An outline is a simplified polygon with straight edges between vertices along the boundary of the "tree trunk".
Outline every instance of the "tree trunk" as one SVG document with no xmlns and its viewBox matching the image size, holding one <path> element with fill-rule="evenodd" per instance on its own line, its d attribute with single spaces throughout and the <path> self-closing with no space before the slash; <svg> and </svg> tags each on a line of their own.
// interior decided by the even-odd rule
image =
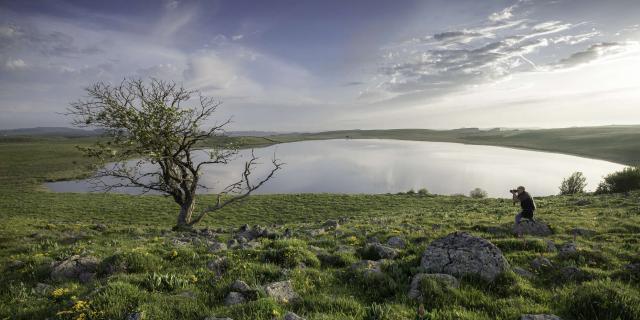
<svg viewBox="0 0 640 320">
<path fill-rule="evenodd" d="M 190 199 L 185 202 L 181 207 L 177 222 L 176 229 L 187 229 L 191 227 L 192 217 L 193 212 L 195 208 L 195 199 Z"/>
</svg>

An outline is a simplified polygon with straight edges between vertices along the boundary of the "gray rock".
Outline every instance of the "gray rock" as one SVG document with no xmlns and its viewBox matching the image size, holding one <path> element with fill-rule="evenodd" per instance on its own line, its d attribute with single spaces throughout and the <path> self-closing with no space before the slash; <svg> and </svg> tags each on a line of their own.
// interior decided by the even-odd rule
<svg viewBox="0 0 640 320">
<path fill-rule="evenodd" d="M 339 222 L 336 220 L 330 219 L 326 221 L 325 221 L 322 226 L 327 229 L 335 229 L 339 228 Z"/>
<path fill-rule="evenodd" d="M 93 227 L 93 229 L 98 231 L 103 232 L 107 230 L 108 229 L 107 225 L 100 223 L 99 224 L 95 224 Z"/>
<path fill-rule="evenodd" d="M 284 320 L 306 320 L 306 319 L 290 311 L 286 313 L 284 317 Z"/>
<path fill-rule="evenodd" d="M 140 320 L 144 319 L 144 312 L 132 312 L 134 313 L 130 313 L 126 316 L 126 320 Z"/>
<path fill-rule="evenodd" d="M 207 268 L 216 273 L 216 275 L 221 276 L 226 271 L 229 266 L 229 261 L 227 257 L 217 257 L 207 263 Z"/>
<path fill-rule="evenodd" d="M 520 320 L 563 320 L 557 316 L 553 315 L 543 314 L 525 314 L 521 316 Z"/>
<path fill-rule="evenodd" d="M 288 238 L 292 237 L 293 236 L 293 232 L 290 228 L 286 228 L 283 234 L 283 237 Z"/>
<path fill-rule="evenodd" d="M 544 236 L 548 236 L 553 234 L 548 224 L 540 221 L 535 221 L 524 219 L 518 224 L 514 224 L 512 228 L 512 233 L 515 235 L 523 235 Z"/>
<path fill-rule="evenodd" d="M 99 262 L 97 258 L 89 256 L 82 257 L 78 255 L 75 255 L 65 260 L 57 262 L 53 262 L 51 265 L 51 278 L 55 280 L 70 279 L 74 279 L 78 280 L 82 274 L 89 273 L 96 273 Z"/>
<path fill-rule="evenodd" d="M 225 306 L 227 306 L 239 304 L 246 302 L 246 299 L 242 293 L 238 292 L 229 292 L 225 298 L 223 302 Z"/>
<path fill-rule="evenodd" d="M 567 266 L 569 267 L 565 267 L 560 270 L 560 274 L 563 281 L 579 281 L 590 280 L 591 276 L 584 272 L 580 269 L 578 267 L 572 266 Z"/>
<path fill-rule="evenodd" d="M 551 267 L 552 265 L 551 261 L 549 259 L 542 257 L 536 257 L 531 263 L 531 267 L 535 270 L 542 270 L 542 269 Z"/>
<path fill-rule="evenodd" d="M 277 301 L 281 303 L 287 303 L 298 298 L 298 296 L 295 292 L 291 280 L 286 280 L 288 281 L 283 281 L 271 283 L 264 286 L 264 290 L 267 296 L 274 298 Z"/>
<path fill-rule="evenodd" d="M 251 287 L 245 282 L 240 280 L 236 280 L 231 284 L 230 288 L 231 290 L 236 292 L 245 293 L 253 291 Z"/>
<path fill-rule="evenodd" d="M 525 269 L 516 266 L 512 268 L 513 272 L 525 278 L 529 279 L 533 279 L 535 276 L 534 274 Z"/>
<path fill-rule="evenodd" d="M 581 236 L 590 237 L 595 235 L 596 233 L 596 231 L 588 229 L 582 228 L 574 228 L 570 230 L 570 234 L 574 235 L 575 236 Z"/>
<path fill-rule="evenodd" d="M 84 272 L 79 275 L 78 278 L 79 281 L 84 284 L 88 283 L 94 280 L 95 278 L 96 273 L 88 272 Z"/>
<path fill-rule="evenodd" d="M 35 293 L 36 293 L 43 296 L 49 295 L 53 290 L 54 289 L 53 286 L 43 283 L 37 283 L 34 289 Z"/>
<path fill-rule="evenodd" d="M 402 238 L 395 236 L 390 238 L 387 241 L 387 245 L 391 247 L 401 249 L 405 248 L 406 244 L 404 240 Z"/>
<path fill-rule="evenodd" d="M 372 261 L 370 260 L 361 260 L 351 265 L 351 269 L 352 271 L 364 274 L 375 273 L 382 273 L 382 272 L 381 268 L 382 264 L 385 260 Z"/>
<path fill-rule="evenodd" d="M 239 243 L 237 239 L 230 239 L 227 243 L 227 247 L 230 248 L 234 248 L 240 245 L 239 244 Z"/>
<path fill-rule="evenodd" d="M 374 244 L 369 244 L 365 247 L 365 251 L 370 251 L 370 250 L 376 253 L 380 260 L 381 259 L 392 259 L 396 258 L 398 254 L 398 250 L 387 246 L 376 243 L 372 243 Z"/>
<path fill-rule="evenodd" d="M 310 230 L 309 233 L 309 235 L 314 237 L 317 236 L 322 235 L 326 233 L 326 230 L 324 228 L 320 228 L 318 229 Z"/>
<path fill-rule="evenodd" d="M 379 239 L 377 237 L 373 236 L 372 237 L 368 237 L 366 241 L 366 243 L 380 243 Z"/>
<path fill-rule="evenodd" d="M 569 242 L 560 246 L 558 255 L 562 258 L 564 258 L 572 256 L 576 254 L 577 252 L 577 248 L 574 242 Z"/>
<path fill-rule="evenodd" d="M 250 229 L 249 225 L 247 224 L 245 224 L 240 227 L 239 226 L 238 232 L 242 233 L 243 232 L 249 231 Z"/>
<path fill-rule="evenodd" d="M 421 262 L 421 268 L 429 273 L 443 273 L 455 276 L 462 276 L 466 274 L 472 274 L 477 275 L 488 281 L 492 281 L 500 274 L 508 270 L 509 266 L 500 249 L 490 242 L 482 238 L 474 236 L 464 232 L 455 232 L 433 241 L 427 248 L 423 254 Z"/>
<path fill-rule="evenodd" d="M 458 288 L 460 284 L 457 278 L 447 274 L 433 274 L 419 273 L 414 276 L 411 282 L 410 289 L 408 295 L 408 297 L 412 299 L 416 299 L 420 297 L 422 293 L 420 291 L 420 284 L 423 279 L 432 279 L 444 285 L 449 288 Z"/>
<path fill-rule="evenodd" d="M 209 246 L 208 251 L 212 253 L 217 252 L 223 251 L 227 250 L 227 245 L 224 243 L 220 242 L 216 242 Z"/>
</svg>

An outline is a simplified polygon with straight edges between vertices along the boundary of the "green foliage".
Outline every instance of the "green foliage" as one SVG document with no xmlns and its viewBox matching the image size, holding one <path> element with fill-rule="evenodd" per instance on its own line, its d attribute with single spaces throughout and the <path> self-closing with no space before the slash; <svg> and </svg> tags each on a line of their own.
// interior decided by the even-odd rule
<svg viewBox="0 0 640 320">
<path fill-rule="evenodd" d="M 143 286 L 151 291 L 166 291 L 170 292 L 179 289 L 185 288 L 188 284 L 189 280 L 178 275 L 174 274 L 159 274 L 154 272 L 146 276 L 143 281 Z"/>
<path fill-rule="evenodd" d="M 264 256 L 265 262 L 275 263 L 284 267 L 291 268 L 298 266 L 302 263 L 306 266 L 317 267 L 320 265 L 320 261 L 315 254 L 307 249 L 306 242 L 299 240 L 275 240 L 268 246 Z"/>
<path fill-rule="evenodd" d="M 336 268 L 346 267 L 351 265 L 357 261 L 356 257 L 352 253 L 346 252 L 338 252 L 331 254 L 324 254 L 317 256 L 321 262 L 322 266 L 327 267 L 338 267 Z"/>
<path fill-rule="evenodd" d="M 129 252 L 120 252 L 104 259 L 101 263 L 99 268 L 101 274 L 111 274 L 117 272 L 138 273 L 158 271 L 162 266 L 162 260 L 153 254 L 146 252 L 133 251 Z"/>
<path fill-rule="evenodd" d="M 638 295 L 638 289 L 619 282 L 608 280 L 601 280 L 584 283 L 574 289 L 567 289 L 563 291 L 560 301 L 564 314 L 569 318 L 578 320 L 597 319 L 625 320 L 640 319 L 640 295 Z"/>
<path fill-rule="evenodd" d="M 574 172 L 572 175 L 564 179 L 563 180 L 560 187 L 559 186 L 560 191 L 560 195 L 571 195 L 580 193 L 584 193 L 584 190 L 587 185 L 586 181 L 586 177 L 584 176 L 582 172 Z"/>
<path fill-rule="evenodd" d="M 417 193 L 419 194 L 417 195 L 424 196 L 429 195 L 429 191 L 425 188 L 420 188 L 422 189 L 419 189 Z"/>
<path fill-rule="evenodd" d="M 627 192 L 640 189 L 640 167 L 627 167 L 622 170 L 605 176 L 603 182 L 600 183 L 597 188 L 596 193 L 600 194 L 607 193 L 616 193 Z"/>
<path fill-rule="evenodd" d="M 458 294 L 456 289 L 447 287 L 443 282 L 436 280 L 432 278 L 423 278 L 420 282 L 419 286 L 419 290 L 421 294 L 421 301 L 428 310 L 437 308 L 441 308 L 449 303 L 455 303 Z"/>
<path fill-rule="evenodd" d="M 480 188 L 476 188 L 472 190 L 471 190 L 469 194 L 470 197 L 475 199 L 479 199 L 486 198 L 487 196 L 487 192 L 484 190 Z"/>
</svg>

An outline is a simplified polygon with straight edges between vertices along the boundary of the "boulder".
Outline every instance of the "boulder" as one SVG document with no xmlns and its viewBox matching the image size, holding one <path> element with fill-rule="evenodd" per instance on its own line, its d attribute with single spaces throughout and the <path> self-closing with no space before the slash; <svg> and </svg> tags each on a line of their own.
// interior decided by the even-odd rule
<svg viewBox="0 0 640 320">
<path fill-rule="evenodd" d="M 231 284 L 230 288 L 231 290 L 236 292 L 245 293 L 253 291 L 253 289 L 245 282 L 240 280 L 236 280 Z"/>
<path fill-rule="evenodd" d="M 364 250 L 367 252 L 371 252 L 376 253 L 374 254 L 378 256 L 378 259 L 392 259 L 396 258 L 398 254 L 398 250 L 381 244 L 375 243 L 366 245 Z"/>
<path fill-rule="evenodd" d="M 540 270 L 542 269 L 551 267 L 552 265 L 551 261 L 549 259 L 542 257 L 536 257 L 531 263 L 531 267 L 535 270 Z"/>
<path fill-rule="evenodd" d="M 523 268 L 519 267 L 513 267 L 512 269 L 514 272 L 515 273 L 523 277 L 528 279 L 532 279 L 534 278 L 534 274 Z"/>
<path fill-rule="evenodd" d="M 208 251 L 212 253 L 223 251 L 227 250 L 227 245 L 224 243 L 220 242 L 216 242 L 209 246 Z"/>
<path fill-rule="evenodd" d="M 103 232 L 107 230 L 108 228 L 106 224 L 105 224 L 100 223 L 96 224 L 91 228 L 97 231 Z"/>
<path fill-rule="evenodd" d="M 310 230 L 309 233 L 310 236 L 314 237 L 325 234 L 326 232 L 327 231 L 323 228 L 319 228 L 319 229 Z"/>
<path fill-rule="evenodd" d="M 284 317 L 284 320 L 306 320 L 306 319 L 290 311 L 286 313 Z"/>
<path fill-rule="evenodd" d="M 420 297 L 422 293 L 420 291 L 420 284 L 423 279 L 432 279 L 440 283 L 449 288 L 458 288 L 460 284 L 457 278 L 447 274 L 435 274 L 419 273 L 414 276 L 411 282 L 410 289 L 408 295 L 408 297 L 412 299 L 416 299 Z"/>
<path fill-rule="evenodd" d="M 227 257 L 217 257 L 207 263 L 207 268 L 215 272 L 217 276 L 221 276 L 226 271 L 229 266 L 229 261 Z"/>
<path fill-rule="evenodd" d="M 520 320 L 563 320 L 557 316 L 553 315 L 545 314 L 525 314 L 521 316 Z"/>
<path fill-rule="evenodd" d="M 62 261 L 51 263 L 51 278 L 55 280 L 70 279 L 80 280 L 81 276 L 86 279 L 88 276 L 85 274 L 94 274 L 97 270 L 99 263 L 97 258 L 89 256 L 82 257 L 78 255 L 74 255 Z"/>
<path fill-rule="evenodd" d="M 283 281 L 271 283 L 264 286 L 264 290 L 266 295 L 273 298 L 280 303 L 287 303 L 297 298 L 299 296 L 295 293 L 291 280 L 286 280 L 288 281 Z"/>
<path fill-rule="evenodd" d="M 339 222 L 336 220 L 330 219 L 326 221 L 325 221 L 322 226 L 326 229 L 337 229 L 339 226 Z"/>
<path fill-rule="evenodd" d="M 227 306 L 239 304 L 246 302 L 246 299 L 242 293 L 238 292 L 233 292 L 233 291 L 228 293 L 224 300 L 224 305 Z"/>
<path fill-rule="evenodd" d="M 553 252 L 557 251 L 557 249 L 554 242 L 551 240 L 547 239 L 546 241 L 545 239 L 546 247 L 546 251 L 549 252 Z"/>
<path fill-rule="evenodd" d="M 401 249 L 405 248 L 406 244 L 405 242 L 402 238 L 395 236 L 390 238 L 387 241 L 387 245 L 393 248 Z"/>
<path fill-rule="evenodd" d="M 523 235 L 544 236 L 548 236 L 553 234 L 548 224 L 540 221 L 536 221 L 524 219 L 518 224 L 514 224 L 512 228 L 512 233 L 515 235 Z"/>
<path fill-rule="evenodd" d="M 127 314 L 127 315 L 125 319 L 128 320 L 140 320 L 144 319 L 144 312 L 134 312 Z"/>
<path fill-rule="evenodd" d="M 508 270 L 509 266 L 500 249 L 489 241 L 482 238 L 471 235 L 465 232 L 454 232 L 444 237 L 437 239 L 430 244 L 422 255 L 421 264 L 421 268 L 430 273 L 443 273 L 455 276 L 462 276 L 466 274 L 476 275 L 488 281 L 492 281 L 500 274 Z"/>
</svg>

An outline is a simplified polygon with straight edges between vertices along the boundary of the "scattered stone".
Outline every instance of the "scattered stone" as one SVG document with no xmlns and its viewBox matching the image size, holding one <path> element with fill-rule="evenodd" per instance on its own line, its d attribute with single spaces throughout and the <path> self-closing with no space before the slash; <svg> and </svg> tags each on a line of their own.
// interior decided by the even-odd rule
<svg viewBox="0 0 640 320">
<path fill-rule="evenodd" d="M 239 244 L 239 243 L 237 239 L 230 239 L 227 243 L 227 247 L 230 248 L 234 248 L 240 245 Z"/>
<path fill-rule="evenodd" d="M 284 320 L 306 320 L 306 319 L 290 311 L 286 313 L 284 317 Z"/>
<path fill-rule="evenodd" d="M 387 240 L 387 245 L 394 248 L 397 248 L 401 249 L 405 248 L 406 244 L 404 240 L 402 238 L 395 236 L 393 237 L 392 237 Z"/>
<path fill-rule="evenodd" d="M 79 281 L 84 284 L 88 283 L 94 280 L 96 275 L 96 273 L 84 272 L 79 275 L 78 278 Z"/>
<path fill-rule="evenodd" d="M 576 254 L 577 252 L 577 248 L 574 242 L 569 242 L 560 246 L 558 255 L 563 258 L 572 256 Z"/>
<path fill-rule="evenodd" d="M 367 244 L 372 243 L 370 244 L 380 243 L 379 239 L 377 237 L 373 236 L 372 237 L 368 237 L 366 240 L 366 241 Z"/>
<path fill-rule="evenodd" d="M 295 293 L 291 280 L 286 280 L 288 281 L 283 281 L 271 283 L 265 286 L 264 290 L 267 296 L 274 298 L 277 301 L 281 303 L 287 303 L 297 298 L 299 296 Z"/>
<path fill-rule="evenodd" d="M 443 273 L 455 276 L 462 276 L 466 274 L 475 274 L 488 281 L 492 281 L 500 274 L 508 270 L 509 266 L 500 249 L 489 241 L 482 238 L 471 235 L 465 232 L 455 232 L 434 241 L 427 247 L 422 257 L 421 267 L 429 273 Z"/>
<path fill-rule="evenodd" d="M 553 234 L 548 224 L 540 221 L 536 221 L 524 219 L 518 224 L 514 224 L 512 228 L 512 233 L 515 235 L 524 235 L 522 234 L 537 236 L 548 236 Z"/>
<path fill-rule="evenodd" d="M 179 247 L 181 246 L 185 246 L 189 244 L 191 242 L 190 239 L 182 238 L 175 238 L 171 240 L 172 244 Z"/>
<path fill-rule="evenodd" d="M 262 246 L 262 243 L 258 241 L 248 241 L 250 242 L 243 243 L 238 247 L 235 248 L 248 249 L 256 249 Z"/>
<path fill-rule="evenodd" d="M 517 267 L 513 267 L 512 269 L 514 272 L 515 273 L 527 279 L 532 279 L 536 276 L 534 274 L 523 268 L 519 267 L 515 266 Z"/>
<path fill-rule="evenodd" d="M 349 219 L 349 217 L 341 216 L 343 217 L 339 217 L 338 220 L 339 223 L 342 224 L 346 223 Z"/>
<path fill-rule="evenodd" d="M 291 238 L 293 235 L 293 233 L 291 229 L 290 228 L 286 228 L 283 234 L 283 237 L 287 238 Z"/>
<path fill-rule="evenodd" d="M 398 254 L 398 250 L 378 243 L 372 243 L 374 244 L 369 244 L 365 246 L 365 251 L 373 251 L 378 257 L 378 259 L 392 259 L 396 258 Z"/>
<path fill-rule="evenodd" d="M 549 252 L 556 252 L 557 250 L 557 249 L 554 242 L 551 240 L 547 239 L 546 241 L 545 239 L 546 247 L 546 251 Z"/>
<path fill-rule="evenodd" d="M 246 299 L 242 293 L 238 292 L 229 292 L 225 298 L 223 302 L 225 306 L 227 306 L 239 304 L 246 302 Z"/>
<path fill-rule="evenodd" d="M 235 238 L 240 245 L 244 244 L 248 242 L 248 239 L 243 236 L 238 236 Z"/>
<path fill-rule="evenodd" d="M 103 232 L 107 230 L 108 228 L 106 224 L 98 223 L 100 224 L 96 224 L 91 228 L 100 232 Z"/>
<path fill-rule="evenodd" d="M 355 272 L 357 272 L 365 274 L 365 275 L 371 273 L 382 273 L 382 272 L 381 268 L 382 264 L 385 260 L 372 261 L 373 260 L 361 260 L 351 265 L 351 270 Z"/>
<path fill-rule="evenodd" d="M 553 315 L 543 314 L 525 314 L 521 316 L 520 320 L 563 320 L 557 316 Z"/>
<path fill-rule="evenodd" d="M 414 276 L 411 282 L 410 289 L 408 294 L 408 298 L 415 299 L 419 298 L 422 294 L 420 290 L 420 284 L 423 279 L 432 279 L 444 285 L 449 288 L 458 288 L 460 284 L 457 278 L 447 274 L 433 274 L 419 273 Z"/>
<path fill-rule="evenodd" d="M 574 228 L 570 230 L 570 233 L 575 236 L 581 236 L 590 237 L 595 235 L 596 233 L 596 231 L 588 229 L 580 228 Z"/>
<path fill-rule="evenodd" d="M 96 273 L 99 262 L 97 258 L 89 256 L 82 257 L 78 255 L 74 255 L 62 261 L 51 263 L 51 278 L 55 280 L 68 279 L 79 279 L 82 274 L 87 273 Z"/>
<path fill-rule="evenodd" d="M 53 286 L 43 283 L 37 283 L 34 289 L 37 294 L 44 296 L 49 295 L 53 290 Z"/>
<path fill-rule="evenodd" d="M 140 320 L 144 319 L 144 313 L 142 312 L 132 312 L 134 313 L 130 313 L 126 316 L 126 320 Z"/>
<path fill-rule="evenodd" d="M 236 292 L 245 293 L 253 291 L 251 287 L 245 282 L 240 280 L 236 280 L 231 284 L 230 288 L 231 290 Z"/>
<path fill-rule="evenodd" d="M 250 228 L 248 224 L 245 224 L 241 226 L 238 231 L 241 233 L 248 231 L 249 231 L 249 227 Z"/>
<path fill-rule="evenodd" d="M 326 221 L 325 221 L 322 226 L 327 229 L 335 229 L 339 228 L 339 222 L 336 220 L 330 219 Z"/>
<path fill-rule="evenodd" d="M 317 236 L 322 235 L 326 233 L 326 230 L 323 228 L 318 228 L 320 229 L 316 229 L 309 231 L 310 236 L 316 237 Z"/>
<path fill-rule="evenodd" d="M 208 251 L 212 253 L 217 252 L 223 251 L 227 250 L 227 245 L 224 243 L 220 242 L 216 242 L 209 246 Z"/>
<path fill-rule="evenodd" d="M 531 263 L 531 267 L 535 270 L 540 270 L 542 269 L 551 267 L 552 265 L 551 261 L 549 259 L 542 257 L 536 257 Z"/>
</svg>

